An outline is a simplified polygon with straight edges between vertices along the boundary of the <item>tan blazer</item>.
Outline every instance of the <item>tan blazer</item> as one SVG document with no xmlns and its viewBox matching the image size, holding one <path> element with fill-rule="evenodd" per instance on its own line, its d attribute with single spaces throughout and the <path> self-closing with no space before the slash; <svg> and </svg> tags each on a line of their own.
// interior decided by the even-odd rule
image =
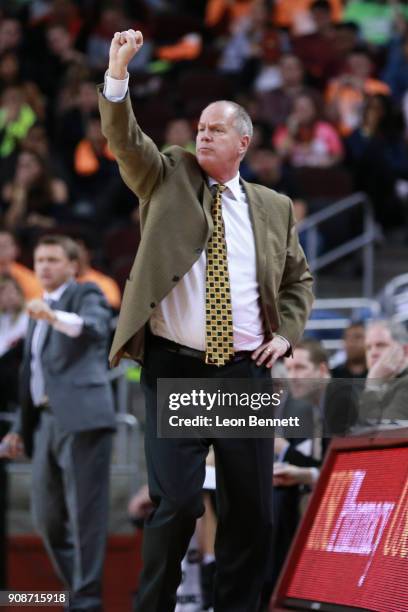
<svg viewBox="0 0 408 612">
<path fill-rule="evenodd" d="M 102 86 L 99 86 L 99 101 L 103 132 L 118 163 L 123 180 L 139 198 L 142 236 L 137 254 L 125 287 L 119 319 L 110 354 L 111 364 L 116 365 L 123 356 L 142 362 L 144 349 L 144 329 L 153 310 L 191 268 L 201 255 L 213 230 L 211 214 L 211 194 L 204 175 L 194 155 L 179 147 L 171 147 L 162 155 L 150 138 L 142 132 L 134 116 L 128 95 L 123 102 L 110 103 L 102 94 Z M 250 208 L 257 256 L 257 269 L 262 309 L 268 339 L 276 332 L 287 338 L 293 347 L 301 337 L 313 300 L 311 275 L 296 232 L 292 206 L 289 198 L 265 187 L 243 181 Z"/>
</svg>

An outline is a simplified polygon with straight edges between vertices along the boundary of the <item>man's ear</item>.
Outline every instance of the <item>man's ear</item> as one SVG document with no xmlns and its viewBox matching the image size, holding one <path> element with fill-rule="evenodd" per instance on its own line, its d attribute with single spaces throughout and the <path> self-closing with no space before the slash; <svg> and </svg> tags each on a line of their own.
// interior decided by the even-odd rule
<svg viewBox="0 0 408 612">
<path fill-rule="evenodd" d="M 240 147 L 240 155 L 242 159 L 245 155 L 248 148 L 250 141 L 250 137 L 247 135 L 243 135 L 245 136 L 241 136 Z"/>
<path fill-rule="evenodd" d="M 71 274 L 73 278 L 76 278 L 78 276 L 79 268 L 79 260 L 75 259 L 73 261 L 72 259 L 70 263 L 71 265 Z"/>
<path fill-rule="evenodd" d="M 330 377 L 330 374 L 328 366 L 326 363 L 323 362 L 319 364 L 319 373 L 321 378 L 326 378 Z"/>
</svg>

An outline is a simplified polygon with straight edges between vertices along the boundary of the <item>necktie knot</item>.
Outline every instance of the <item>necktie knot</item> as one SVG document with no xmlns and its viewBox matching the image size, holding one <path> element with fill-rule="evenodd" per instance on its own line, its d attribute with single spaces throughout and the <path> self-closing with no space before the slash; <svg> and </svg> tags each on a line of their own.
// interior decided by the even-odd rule
<svg viewBox="0 0 408 612">
<path fill-rule="evenodd" d="M 213 187 L 215 191 L 215 197 L 219 196 L 221 194 L 227 189 L 226 185 L 218 183 L 216 185 L 215 183 Z"/>
</svg>

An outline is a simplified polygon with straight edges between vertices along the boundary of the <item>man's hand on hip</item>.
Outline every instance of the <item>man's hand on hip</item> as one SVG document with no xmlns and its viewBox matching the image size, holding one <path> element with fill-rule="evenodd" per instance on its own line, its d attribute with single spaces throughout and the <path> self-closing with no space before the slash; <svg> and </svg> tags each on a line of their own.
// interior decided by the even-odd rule
<svg viewBox="0 0 408 612">
<path fill-rule="evenodd" d="M 252 359 L 255 360 L 258 366 L 264 364 L 267 368 L 271 368 L 278 359 L 286 354 L 288 350 L 288 344 L 286 340 L 282 337 L 276 336 L 270 341 L 264 343 L 255 350 L 252 354 Z"/>
<path fill-rule="evenodd" d="M 125 79 L 127 74 L 127 67 L 129 63 L 138 52 L 143 45 L 143 36 L 141 32 L 130 29 L 122 32 L 116 32 L 113 37 L 110 48 L 109 57 L 109 64 L 108 73 L 110 77 L 118 79 Z"/>
</svg>

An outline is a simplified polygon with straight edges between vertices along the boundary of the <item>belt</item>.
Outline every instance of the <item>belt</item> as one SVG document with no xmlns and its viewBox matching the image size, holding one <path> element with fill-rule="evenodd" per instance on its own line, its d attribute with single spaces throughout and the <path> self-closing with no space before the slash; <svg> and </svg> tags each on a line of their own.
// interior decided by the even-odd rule
<svg viewBox="0 0 408 612">
<path fill-rule="evenodd" d="M 167 351 L 172 352 L 187 357 L 198 359 L 201 361 L 205 361 L 206 352 L 182 345 L 165 338 L 151 334 L 150 337 L 150 341 L 153 346 L 159 347 Z M 233 356 L 228 363 L 234 363 L 250 357 L 252 351 L 246 351 L 244 350 L 235 352 Z"/>
<path fill-rule="evenodd" d="M 45 412 L 52 413 L 51 407 L 49 403 L 48 402 L 44 402 L 34 407 L 40 412 Z"/>
</svg>

